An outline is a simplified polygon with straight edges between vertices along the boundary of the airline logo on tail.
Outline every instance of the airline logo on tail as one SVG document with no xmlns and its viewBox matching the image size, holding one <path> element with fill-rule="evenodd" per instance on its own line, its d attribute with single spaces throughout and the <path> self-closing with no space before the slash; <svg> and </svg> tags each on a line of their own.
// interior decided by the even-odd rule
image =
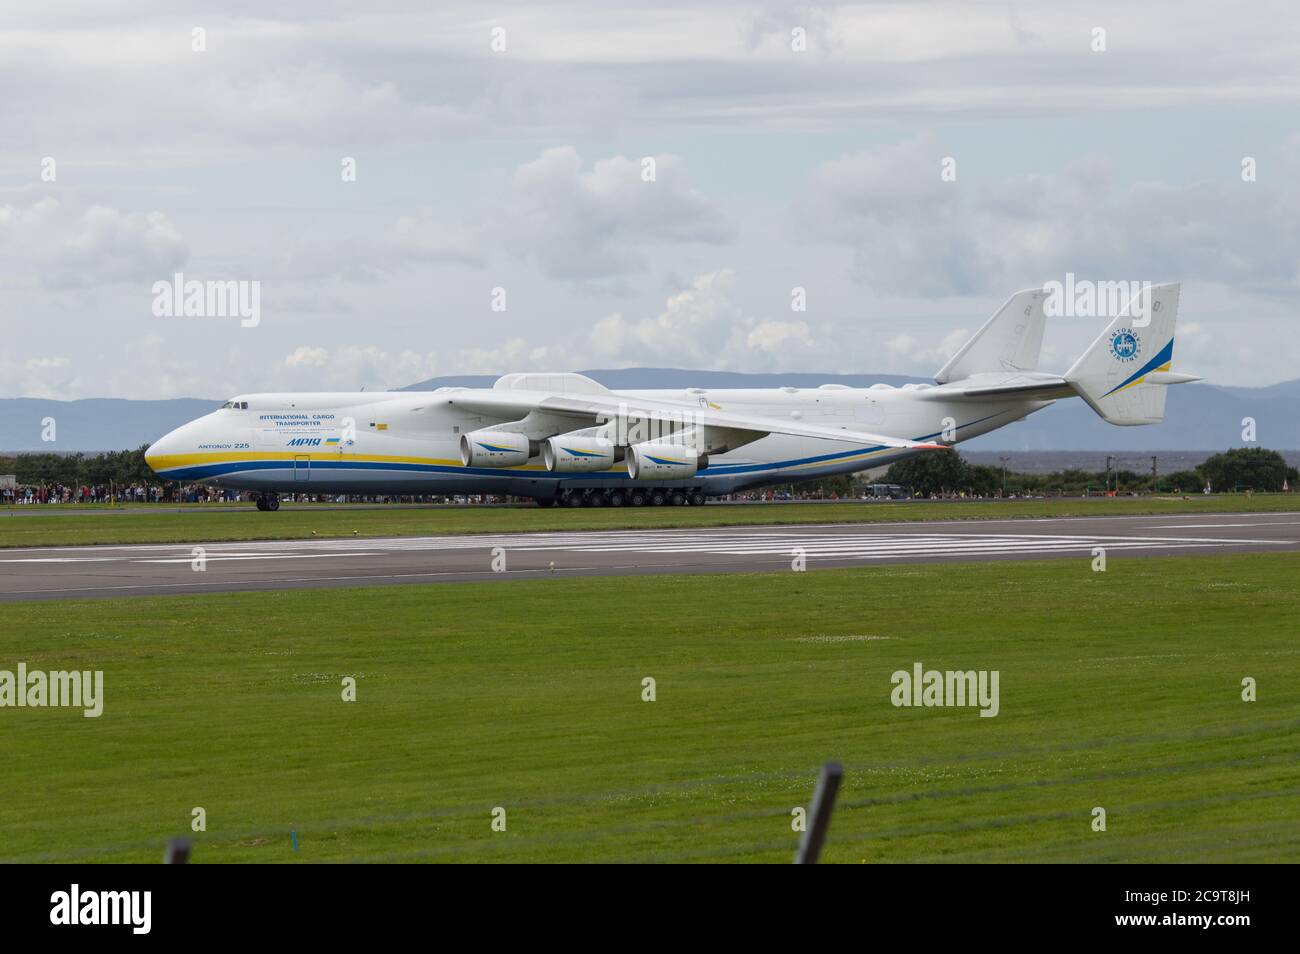
<svg viewBox="0 0 1300 954">
<path fill-rule="evenodd" d="M 1121 362 L 1130 362 L 1136 359 L 1141 351 L 1141 340 L 1130 328 L 1121 328 L 1112 335 L 1110 345 L 1112 355 Z"/>
<path fill-rule="evenodd" d="M 1150 372 L 1165 372 L 1170 370 L 1172 360 L 1173 340 L 1172 338 L 1159 353 L 1139 369 L 1122 382 L 1106 392 L 1105 397 L 1135 385 L 1143 383 Z M 1112 342 L 1112 352 L 1115 346 Z"/>
</svg>

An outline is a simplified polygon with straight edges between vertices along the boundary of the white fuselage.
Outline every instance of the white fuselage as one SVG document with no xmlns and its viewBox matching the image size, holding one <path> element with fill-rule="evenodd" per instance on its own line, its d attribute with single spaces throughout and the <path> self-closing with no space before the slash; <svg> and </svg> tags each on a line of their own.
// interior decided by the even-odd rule
<svg viewBox="0 0 1300 954">
<path fill-rule="evenodd" d="M 826 439 L 771 434 L 724 453 L 711 455 L 705 467 L 687 480 L 632 481 L 623 462 L 597 473 L 551 473 L 538 457 L 516 467 L 465 467 L 459 451 L 461 436 L 509 420 L 466 411 L 458 402 L 484 390 L 445 388 L 430 392 L 251 394 L 232 399 L 226 406 L 169 433 L 146 451 L 149 465 L 164 478 L 258 491 L 364 494 L 506 494 L 546 498 L 567 490 L 654 485 L 698 488 L 709 494 L 859 471 L 885 465 L 912 455 L 913 450 Z M 855 431 L 908 440 L 958 442 L 992 431 L 1053 402 L 1006 397 L 984 401 L 945 400 L 928 385 L 857 389 L 831 385 L 818 388 L 660 390 L 611 392 L 614 396 L 680 405 L 685 411 L 699 407 L 750 417 Z"/>
</svg>

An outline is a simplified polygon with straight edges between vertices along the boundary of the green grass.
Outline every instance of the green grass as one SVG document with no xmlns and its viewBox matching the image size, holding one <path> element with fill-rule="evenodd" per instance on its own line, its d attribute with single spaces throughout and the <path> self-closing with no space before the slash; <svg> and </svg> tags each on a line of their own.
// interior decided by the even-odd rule
<svg viewBox="0 0 1300 954">
<path fill-rule="evenodd" d="M 208 831 L 195 834 L 194 862 L 679 860 L 789 861 L 796 844 L 790 809 L 808 805 L 818 764 L 836 758 L 847 767 L 826 861 L 1300 861 L 1300 780 L 1295 753 L 1300 717 L 1300 554 L 1111 560 L 1108 573 L 1091 573 L 1088 558 L 1031 563 L 902 566 L 755 575 L 570 579 L 0 605 L 0 668 L 104 669 L 107 703 L 99 720 L 65 709 L 0 709 L 4 744 L 0 786 L 0 859 L 156 862 L 169 835 L 188 834 L 192 807 L 206 808 Z M 929 669 L 999 669 L 1001 715 L 980 719 L 975 709 L 900 709 L 890 705 L 891 673 L 920 661 Z M 1259 702 L 1240 700 L 1242 677 L 1258 679 Z M 356 676 L 359 701 L 340 701 L 341 679 Z M 507 808 L 508 831 L 490 831 L 492 807 Z M 1107 808 L 1108 831 L 1090 831 L 1092 807 Z M 657 679 L 657 702 L 641 702 L 641 679 Z"/>
<path fill-rule="evenodd" d="M 1235 512 L 1273 512 L 1300 509 L 1300 500 L 1290 493 L 1207 497 L 1065 498 L 1038 500 L 711 505 L 703 507 L 544 509 L 532 507 L 392 507 L 309 510 L 286 505 L 276 513 L 259 513 L 252 504 L 189 505 L 179 514 L 170 506 L 133 505 L 119 511 L 45 507 L 35 516 L 27 506 L 0 510 L 0 548 L 98 544 L 181 543 L 304 538 L 314 536 L 384 536 L 737 525 L 907 521 L 1000 518 Z"/>
</svg>

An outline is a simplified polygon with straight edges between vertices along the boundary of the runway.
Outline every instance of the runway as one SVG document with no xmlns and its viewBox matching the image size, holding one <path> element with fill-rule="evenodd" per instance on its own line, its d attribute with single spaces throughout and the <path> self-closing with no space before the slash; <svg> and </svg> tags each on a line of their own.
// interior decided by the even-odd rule
<svg viewBox="0 0 1300 954">
<path fill-rule="evenodd" d="M 1294 551 L 1300 549 L 1300 513 L 1097 517 L 878 524 L 849 524 L 380 538 L 318 539 L 268 542 L 71 547 L 0 550 L 0 601 L 15 601 L 440 582 L 517 580 L 547 576 L 608 576 L 662 573 L 749 572 L 787 570 L 800 558 L 809 569 L 903 563 L 1043 559 L 1092 559 L 1095 547 L 1104 547 L 1108 562 L 1134 557 Z"/>
</svg>

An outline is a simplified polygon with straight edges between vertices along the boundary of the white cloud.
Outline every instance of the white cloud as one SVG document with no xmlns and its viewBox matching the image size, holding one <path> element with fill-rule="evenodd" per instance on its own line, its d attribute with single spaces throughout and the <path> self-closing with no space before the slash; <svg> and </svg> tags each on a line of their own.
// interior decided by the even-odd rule
<svg viewBox="0 0 1300 954">
<path fill-rule="evenodd" d="M 387 250 L 395 257 L 420 263 L 482 265 L 486 258 L 481 238 L 462 225 L 439 221 L 427 206 L 415 214 L 400 217 L 393 226 Z"/>
<path fill-rule="evenodd" d="M 814 345 L 808 325 L 805 321 L 790 322 L 774 321 L 761 321 L 746 337 L 746 343 L 750 348 L 771 354 L 788 354 L 794 351 L 809 349 Z"/>
<path fill-rule="evenodd" d="M 687 288 L 669 297 L 659 315 L 631 321 L 618 312 L 597 321 L 588 337 L 587 350 L 594 360 L 611 359 L 624 363 L 660 366 L 758 370 L 790 369 L 790 361 L 814 356 L 816 344 L 808 321 L 762 320 L 748 315 L 736 299 L 738 279 L 734 270 L 725 269 L 696 276 Z"/>
<path fill-rule="evenodd" d="M 398 2 L 381 10 L 335 3 L 213 9 L 197 0 L 135 0 L 119 11 L 66 3 L 15 6 L 0 33 L 0 86 L 21 94 L 0 98 L 0 324 L 0 395 L 225 397 L 246 390 L 400 385 L 436 374 L 659 363 L 756 370 L 931 372 L 948 356 L 947 329 L 976 326 L 1011 290 L 1055 278 L 1185 280 L 1179 362 L 1213 379 L 1245 384 L 1296 377 L 1300 247 L 1294 60 L 1300 17 L 1289 5 L 1267 2 L 1254 17 L 1227 17 L 1218 8 L 1102 0 L 1083 8 L 944 2 L 785 5 L 763 0 L 499 3 L 488 20 L 475 4 Z M 188 277 L 261 280 L 263 323 L 254 331 L 230 322 L 161 322 L 149 315 L 149 284 L 183 268 Z M 1092 327 L 1050 325 L 1044 367 L 1066 367 Z M 808 287 L 811 310 L 795 314 L 784 297 L 793 285 Z M 1094 24 L 1107 25 L 1111 49 L 1095 55 L 1086 46 Z M 960 181 L 941 183 L 938 158 L 958 153 Z M 1239 181 L 1241 155 L 1259 157 L 1259 182 Z M 507 25 L 509 52 L 489 51 L 489 27 Z M 509 288 L 509 312 L 488 311 L 489 288 Z M 190 27 L 207 27 L 209 52 L 190 51 Z M 357 157 L 359 180 L 340 182 L 341 157 Z M 807 54 L 789 50 L 794 25 L 809 30 Z M 640 157 L 657 156 L 657 182 L 642 181 Z M 40 180 L 45 155 L 58 159 L 58 182 Z M 41 366 L 56 351 L 68 365 Z"/>
<path fill-rule="evenodd" d="M 52 358 L 30 358 L 25 363 L 26 368 L 30 371 L 39 371 L 59 369 L 68 367 L 70 363 L 68 358 L 64 357 L 54 357 Z"/>
<path fill-rule="evenodd" d="M 129 281 L 150 282 L 183 265 L 189 253 L 179 231 L 163 212 L 128 212 L 96 204 L 77 210 L 54 198 L 45 197 L 26 207 L 0 206 L 0 253 L 5 257 L 4 271 L 24 282 L 34 280 L 41 286 L 66 289 Z"/>
<path fill-rule="evenodd" d="M 553 344 L 537 344 L 522 336 L 508 336 L 496 346 L 464 348 L 442 355 L 438 373 L 502 373 L 521 370 L 575 370 L 586 367 L 635 364 L 655 366 L 734 368 L 765 370 L 789 367 L 790 359 L 814 354 L 814 338 L 807 321 L 760 320 L 747 316 L 734 297 L 738 277 L 733 270 L 723 269 L 697 276 L 684 289 L 669 296 L 659 314 L 637 319 L 615 312 L 595 321 L 583 339 L 562 340 Z"/>
<path fill-rule="evenodd" d="M 742 326 L 741 309 L 730 299 L 730 292 L 735 283 L 735 273 L 725 269 L 696 277 L 688 288 L 670 297 L 664 310 L 655 317 L 631 321 L 616 313 L 596 323 L 589 338 L 589 347 L 598 354 L 622 360 L 633 357 L 643 363 L 666 363 L 676 366 L 698 366 L 700 361 L 724 359 L 723 352 L 729 340 Z"/>
<path fill-rule="evenodd" d="M 9 11 L 0 44 L 0 86 L 24 91 L 0 103 L 5 129 L 28 129 L 34 142 L 60 141 L 78 155 L 90 144 L 113 143 L 105 159 L 126 165 L 142 160 L 181 162 L 362 142 L 378 145 L 510 135 L 531 140 L 575 139 L 575 132 L 728 122 L 728 130 L 834 128 L 846 120 L 965 115 L 1060 115 L 1063 111 L 1295 100 L 1296 19 L 1285 4 L 1265 4 L 1257 16 L 1228 16 L 1212 5 L 1197 8 L 1167 0 L 1143 4 L 1098 0 L 1087 7 L 947 2 L 767 5 L 738 0 L 694 4 L 562 2 L 541 7 L 520 0 L 496 4 L 490 19 L 470 0 L 378 10 L 334 4 L 288 4 L 231 13 L 183 2 L 135 4 L 114 19 L 55 3 Z M 1099 23 L 1109 30 L 1110 49 L 1102 58 L 1089 49 L 1090 30 Z M 191 52 L 189 29 L 199 22 L 208 30 L 208 53 Z M 491 53 L 489 28 L 507 27 L 508 52 Z M 790 51 L 790 29 L 808 30 L 808 53 Z"/>
<path fill-rule="evenodd" d="M 378 284 L 392 281 L 396 275 L 429 266 L 482 267 L 488 260 L 487 243 L 479 229 L 438 218 L 433 209 L 427 206 L 374 223 L 363 217 L 360 227 L 353 226 L 344 241 L 304 231 L 261 258 L 257 273 L 298 284 L 279 301 L 299 312 L 340 312 L 350 310 L 350 305 L 335 293 L 338 283 Z"/>
<path fill-rule="evenodd" d="M 683 161 L 672 155 L 655 156 L 655 181 L 643 181 L 641 160 L 620 156 L 597 160 L 589 171 L 573 146 L 546 149 L 538 158 L 519 167 L 513 177 L 513 200 L 499 212 L 498 229 L 517 254 L 535 261 L 547 276 L 564 279 L 598 279 L 646 269 L 648 245 L 691 243 L 720 244 L 731 240 L 732 230 L 717 207 L 689 186 Z"/>
<path fill-rule="evenodd" d="M 939 172 L 944 152 L 932 139 L 920 139 L 882 146 L 821 164 L 804 197 L 792 207 L 793 227 L 799 234 L 853 249 L 855 278 L 880 292 L 914 296 L 998 294 L 1063 278 L 1067 272 L 1093 280 L 1161 281 L 1196 279 L 1263 289 L 1300 291 L 1300 232 L 1293 227 L 1300 214 L 1300 190 L 1294 185 L 1300 164 L 1271 189 L 1258 189 L 1234 179 L 1176 185 L 1154 182 L 1118 183 L 1107 159 L 1088 155 L 1056 173 L 1015 176 L 992 182 L 942 182 Z"/>
<path fill-rule="evenodd" d="M 370 390 L 400 387 L 431 376 L 436 368 L 436 359 L 432 353 L 422 354 L 409 349 L 392 353 L 373 345 L 341 345 L 334 347 L 300 346 L 284 358 L 277 370 L 276 379 L 279 386 L 287 390 L 355 390 L 365 387 Z"/>
<path fill-rule="evenodd" d="M 484 373 L 502 373 L 540 367 L 545 368 L 549 359 L 547 349 L 533 345 L 523 338 L 515 336 L 506 338 L 494 347 L 473 347 L 461 349 L 449 358 L 445 370 L 455 373 L 475 374 Z"/>
<path fill-rule="evenodd" d="M 325 348 L 306 346 L 301 346 L 284 358 L 284 365 L 289 368 L 306 367 L 318 368 L 325 366 L 329 358 L 329 352 Z"/>
<path fill-rule="evenodd" d="M 910 334 L 900 334 L 893 336 L 886 341 L 886 349 L 890 359 L 887 366 L 889 370 L 898 368 L 910 371 L 917 369 L 928 369 L 926 373 L 934 373 L 952 357 L 971 336 L 971 332 L 962 327 L 951 331 L 938 340 L 918 338 Z"/>
<path fill-rule="evenodd" d="M 66 357 L 35 357 L 20 361 L 0 351 L 0 394 L 38 398 L 65 399 L 81 386 L 81 380 L 72 362 Z"/>
<path fill-rule="evenodd" d="M 804 52 L 813 56 L 824 56 L 844 50 L 844 40 L 835 27 L 836 14 L 831 11 L 828 4 L 803 4 L 797 5 L 773 4 L 758 12 L 742 17 L 738 32 L 744 47 L 750 54 L 759 52 L 774 57 L 784 57 L 794 51 L 794 29 L 803 30 Z"/>
</svg>

